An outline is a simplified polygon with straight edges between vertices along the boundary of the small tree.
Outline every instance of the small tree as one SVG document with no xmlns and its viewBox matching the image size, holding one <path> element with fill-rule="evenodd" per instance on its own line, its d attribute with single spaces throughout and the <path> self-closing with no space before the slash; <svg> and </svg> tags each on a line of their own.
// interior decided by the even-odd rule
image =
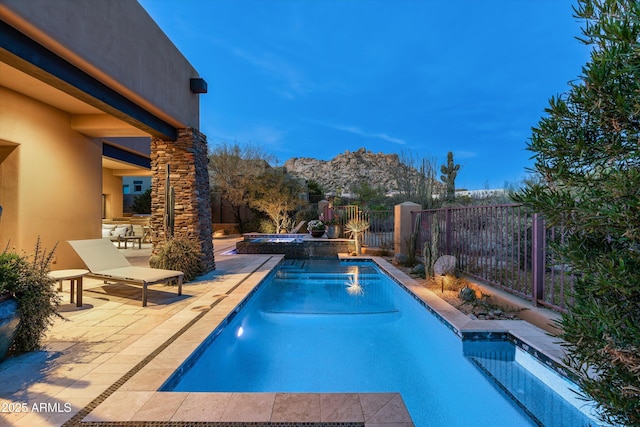
<svg viewBox="0 0 640 427">
<path fill-rule="evenodd" d="M 268 168 L 259 178 L 253 180 L 248 187 L 248 199 L 250 206 L 266 214 L 271 220 L 275 227 L 276 233 L 280 233 L 282 229 L 291 223 L 290 214 L 296 210 L 302 203 L 301 195 L 303 191 L 300 181 L 291 177 L 281 170 Z"/>
<path fill-rule="evenodd" d="M 307 187 L 309 196 L 320 196 L 320 197 L 324 195 L 324 190 L 322 187 L 316 180 L 311 179 L 307 181 Z"/>
<path fill-rule="evenodd" d="M 640 158 L 638 147 L 640 136 L 640 103 L 639 99 L 640 65 L 640 3 L 635 0 L 580 0 L 575 15 L 585 20 L 582 42 L 592 47 L 591 60 L 583 68 L 580 82 L 571 84 L 570 91 L 563 96 L 551 99 L 547 114 L 534 129 L 529 147 L 534 155 L 539 181 L 530 182 L 516 199 L 545 215 L 548 224 L 562 226 L 566 234 L 565 244 L 554 248 L 561 262 L 569 264 L 576 277 L 572 303 L 560 322 L 567 351 L 566 363 L 577 372 L 582 390 L 597 403 L 603 420 L 614 425 L 640 426 Z"/>
<path fill-rule="evenodd" d="M 446 187 L 446 198 L 447 202 L 452 203 L 455 201 L 455 182 L 457 174 L 460 169 L 460 165 L 454 163 L 453 152 L 449 151 L 447 155 L 447 165 L 442 165 L 440 170 L 442 174 L 440 178 Z"/>
<path fill-rule="evenodd" d="M 442 185 L 438 182 L 436 177 L 437 167 L 435 159 L 431 157 L 426 157 L 420 158 L 409 151 L 402 151 L 399 155 L 400 166 L 396 170 L 396 179 L 398 186 L 398 190 L 403 201 L 411 201 L 420 204 L 423 209 L 433 209 L 440 206 L 441 201 L 433 196 L 440 193 Z"/>
<path fill-rule="evenodd" d="M 238 143 L 230 144 L 223 142 L 213 149 L 209 155 L 209 169 L 210 183 L 212 190 L 220 193 L 222 199 L 231 206 L 234 217 L 242 232 L 244 223 L 243 224 L 242 209 L 249 204 L 248 188 L 269 166 L 269 162 L 273 160 L 273 156 L 267 154 L 262 147 L 248 144 L 241 147 Z"/>
<path fill-rule="evenodd" d="M 361 181 L 353 186 L 351 190 L 355 195 L 356 197 L 357 204 L 360 204 L 361 208 L 365 209 L 374 207 L 380 205 L 384 205 L 385 199 L 385 195 L 383 190 L 379 188 L 372 187 L 370 183 L 366 181 Z"/>
<path fill-rule="evenodd" d="M 152 189 L 150 188 L 143 193 L 134 198 L 133 202 L 131 207 L 134 213 L 141 214 L 151 214 L 151 193 Z"/>
</svg>

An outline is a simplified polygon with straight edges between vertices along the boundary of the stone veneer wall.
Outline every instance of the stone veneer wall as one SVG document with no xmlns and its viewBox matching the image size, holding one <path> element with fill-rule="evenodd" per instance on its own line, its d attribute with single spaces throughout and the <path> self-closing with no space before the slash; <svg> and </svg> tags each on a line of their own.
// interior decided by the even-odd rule
<svg viewBox="0 0 640 427">
<path fill-rule="evenodd" d="M 175 195 L 175 217 L 174 236 L 197 240 L 200 245 L 205 272 L 215 269 L 213 249 L 207 143 L 206 136 L 194 128 L 178 129 L 178 137 L 176 141 L 166 141 L 152 137 L 151 146 L 152 193 L 151 235 L 153 246 L 153 254 L 157 252 L 165 240 L 164 219 L 163 221 L 166 173 L 166 164 L 170 165 L 170 185 L 174 187 Z"/>
</svg>

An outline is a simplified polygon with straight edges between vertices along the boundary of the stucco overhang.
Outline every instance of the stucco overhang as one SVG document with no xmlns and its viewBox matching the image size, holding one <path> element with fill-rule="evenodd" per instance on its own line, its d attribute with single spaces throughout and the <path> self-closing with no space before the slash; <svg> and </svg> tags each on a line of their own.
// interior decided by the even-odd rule
<svg viewBox="0 0 640 427">
<path fill-rule="evenodd" d="M 5 72 L 0 73 L 0 84 L 55 106 L 71 105 L 76 110 L 71 113 L 79 113 L 73 120 L 77 130 L 90 136 L 134 136 L 151 135 L 173 141 L 176 137 L 176 128 L 152 114 L 75 66 L 26 36 L 5 22 L 0 20 L 0 61 Z M 67 103 L 54 99 L 62 93 L 78 101 L 71 104 L 65 96 Z M 32 90 L 38 86 L 40 90 Z"/>
</svg>

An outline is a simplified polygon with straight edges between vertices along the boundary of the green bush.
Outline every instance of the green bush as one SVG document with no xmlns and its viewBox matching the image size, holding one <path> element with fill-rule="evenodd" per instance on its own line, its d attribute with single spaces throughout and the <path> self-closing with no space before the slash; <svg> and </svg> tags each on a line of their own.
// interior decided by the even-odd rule
<svg viewBox="0 0 640 427">
<path fill-rule="evenodd" d="M 261 221 L 260 219 L 260 225 L 259 229 L 261 233 L 273 234 L 276 233 L 276 228 L 274 224 L 271 220 L 266 219 L 262 219 Z"/>
<path fill-rule="evenodd" d="M 152 203 L 151 188 L 149 188 L 143 193 L 134 198 L 131 208 L 135 213 L 140 214 L 151 214 L 151 207 Z"/>
<path fill-rule="evenodd" d="M 10 349 L 11 353 L 20 353 L 32 351 L 39 349 L 47 330 L 53 323 L 53 317 L 60 316 L 57 310 L 60 302 L 60 298 L 55 290 L 55 281 L 48 276 L 55 248 L 50 251 L 43 250 L 38 239 L 33 255 L 28 256 L 9 252 L 6 247 L 0 255 L 0 295 L 9 293 L 14 296 L 18 304 L 18 310 L 21 318 L 14 341 Z"/>
<path fill-rule="evenodd" d="M 196 241 L 185 238 L 175 237 L 166 241 L 155 255 L 150 258 L 150 266 L 155 268 L 182 271 L 184 274 L 184 281 L 189 281 L 194 279 L 204 271 L 201 259 L 201 251 Z"/>
<path fill-rule="evenodd" d="M 640 35 L 640 4 L 635 0 L 580 0 L 576 12 L 577 17 L 585 21 L 582 40 L 592 48 L 591 61 L 584 66 L 579 83 L 573 83 L 568 94 L 551 99 L 546 115 L 534 129 L 529 149 L 535 153 L 535 167 L 539 180 L 528 184 L 521 194 L 514 197 L 536 212 L 543 214 L 548 225 L 561 227 L 564 242 L 553 247 L 557 260 L 570 266 L 576 277 L 571 303 L 560 324 L 567 354 L 564 362 L 578 374 L 581 390 L 596 402 L 600 415 L 605 422 L 616 425 L 640 426 L 640 273 L 640 158 L 638 154 L 638 140 L 640 133 L 638 86 L 640 79 L 640 56 L 638 50 Z"/>
<path fill-rule="evenodd" d="M 318 219 L 318 213 L 317 209 L 311 208 L 307 208 L 297 212 L 295 218 L 295 222 L 298 223 L 302 221 L 308 222 L 315 219 Z"/>
</svg>

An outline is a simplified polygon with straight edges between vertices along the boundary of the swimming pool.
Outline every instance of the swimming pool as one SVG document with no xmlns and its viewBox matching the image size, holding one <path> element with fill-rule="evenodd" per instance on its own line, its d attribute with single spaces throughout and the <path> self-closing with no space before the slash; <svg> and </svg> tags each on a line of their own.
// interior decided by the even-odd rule
<svg viewBox="0 0 640 427">
<path fill-rule="evenodd" d="M 508 396 L 518 398 L 518 391 L 510 392 L 500 381 L 500 372 L 508 372 L 502 377 L 510 377 L 516 361 L 507 350 L 485 352 L 482 347 L 463 350 L 463 343 L 450 329 L 371 262 L 339 262 L 331 260 L 290 260 L 282 265 L 261 284 L 240 310 L 230 316 L 162 387 L 164 391 L 241 392 L 400 392 L 416 426 L 553 425 L 588 426 L 588 419 L 525 370 L 518 371 L 516 388 L 527 384 L 524 394 L 539 393 L 533 401 L 553 402 L 553 414 L 562 413 L 563 419 L 557 423 L 548 423 L 544 413 L 549 404 L 543 404 L 541 415 L 531 402 L 518 403 Z M 497 353 L 508 357 L 486 356 Z"/>
</svg>

